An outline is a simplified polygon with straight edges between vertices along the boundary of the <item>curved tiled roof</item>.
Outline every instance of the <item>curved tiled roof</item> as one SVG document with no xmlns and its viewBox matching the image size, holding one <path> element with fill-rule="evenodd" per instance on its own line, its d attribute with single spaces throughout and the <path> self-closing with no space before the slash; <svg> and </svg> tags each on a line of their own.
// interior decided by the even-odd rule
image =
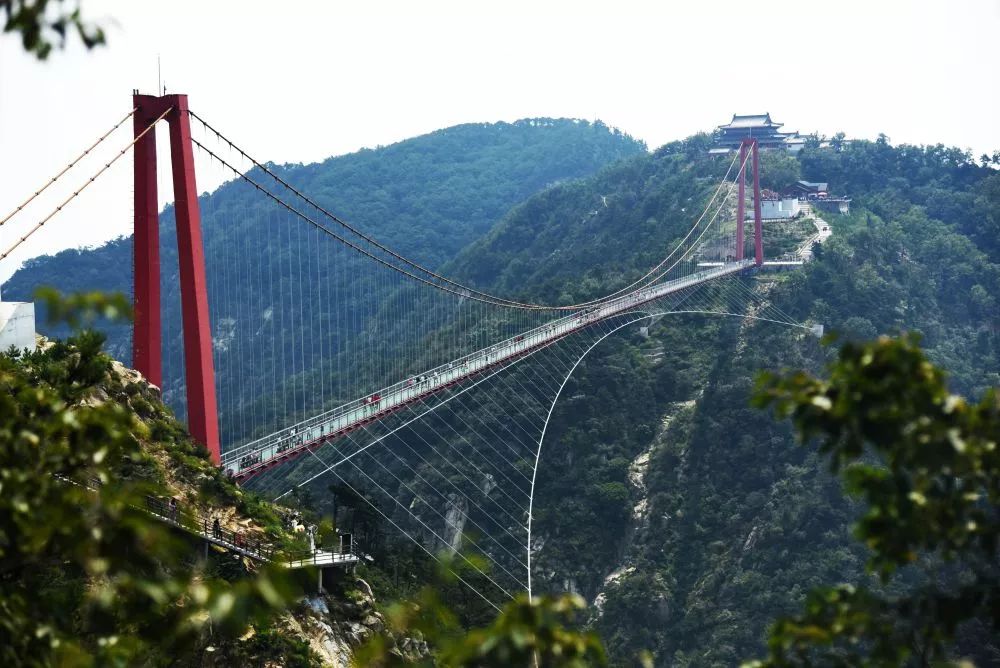
<svg viewBox="0 0 1000 668">
<path fill-rule="evenodd" d="M 756 127 L 765 127 L 778 128 L 784 125 L 782 123 L 777 123 L 772 120 L 768 112 L 763 114 L 753 115 L 740 115 L 734 114 L 730 124 L 717 126 L 721 129 L 731 128 L 736 129 Z"/>
</svg>

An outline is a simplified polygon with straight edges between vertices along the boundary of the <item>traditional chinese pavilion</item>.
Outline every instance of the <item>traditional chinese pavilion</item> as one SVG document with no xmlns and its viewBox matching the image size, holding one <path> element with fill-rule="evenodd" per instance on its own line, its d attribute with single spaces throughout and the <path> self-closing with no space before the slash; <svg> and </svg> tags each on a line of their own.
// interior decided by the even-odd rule
<svg viewBox="0 0 1000 668">
<path fill-rule="evenodd" d="M 780 148 L 793 149 L 792 142 L 799 137 L 797 132 L 781 132 L 783 124 L 774 122 L 768 113 L 758 115 L 734 115 L 729 124 L 718 126 L 716 141 L 717 146 L 727 148 L 737 148 L 743 139 L 750 138 L 756 138 L 762 148 Z"/>
</svg>

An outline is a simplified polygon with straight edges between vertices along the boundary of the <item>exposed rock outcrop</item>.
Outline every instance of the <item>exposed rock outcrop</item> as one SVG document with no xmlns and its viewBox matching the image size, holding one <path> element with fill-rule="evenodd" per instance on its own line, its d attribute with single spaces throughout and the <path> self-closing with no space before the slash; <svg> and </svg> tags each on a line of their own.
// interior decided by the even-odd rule
<svg viewBox="0 0 1000 668">
<path fill-rule="evenodd" d="M 324 665 L 338 668 L 351 666 L 355 650 L 377 634 L 385 635 L 390 644 L 392 653 L 408 661 L 416 661 L 429 655 L 427 643 L 420 637 L 395 638 L 387 628 L 383 615 L 378 611 L 369 585 L 363 579 L 357 579 L 345 595 L 335 594 L 319 594 L 306 598 L 302 607 L 287 616 L 286 630 L 306 640 Z"/>
</svg>

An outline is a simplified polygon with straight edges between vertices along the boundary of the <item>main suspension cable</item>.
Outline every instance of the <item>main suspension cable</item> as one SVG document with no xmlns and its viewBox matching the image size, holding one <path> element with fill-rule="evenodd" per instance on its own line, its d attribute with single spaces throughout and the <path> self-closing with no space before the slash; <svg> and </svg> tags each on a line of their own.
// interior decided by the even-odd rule
<svg viewBox="0 0 1000 668">
<path fill-rule="evenodd" d="M 0 261 L 6 258 L 23 243 L 73 200 L 108 169 L 152 129 L 158 121 L 162 120 L 166 115 L 172 111 L 174 107 L 169 107 L 158 118 L 151 123 L 97 172 L 67 198 L 2 254 L 0 254 Z"/>
<path fill-rule="evenodd" d="M 502 306 L 507 306 L 490 300 L 467 294 L 455 289 L 439 285 L 425 278 L 398 267 L 349 240 L 295 208 L 234 166 L 193 137 L 191 141 L 205 152 L 230 170 L 238 177 L 250 185 L 290 213 L 327 234 L 353 250 L 386 267 L 403 274 L 417 281 L 438 289 L 458 296 Z M 544 307 L 538 306 L 537 310 L 551 310 L 566 309 L 571 307 Z"/>
<path fill-rule="evenodd" d="M 520 302 L 492 295 L 470 287 L 443 276 L 399 254 L 343 220 L 323 207 L 283 179 L 266 165 L 256 160 L 240 147 L 193 111 L 188 113 L 222 141 L 271 178 L 315 209 L 367 243 L 415 270 L 453 287 L 453 290 L 425 278 L 421 282 L 460 296 L 465 296 L 483 302 L 513 308 L 529 310 L 576 310 L 615 298 L 634 288 L 641 289 L 640 284 L 663 267 L 684 244 L 711 209 L 738 159 L 738 154 L 735 155 L 725 175 L 693 226 L 668 256 L 635 282 L 608 295 L 571 305 L 548 305 Z M 191 139 L 201 148 L 231 169 L 236 175 L 254 184 L 257 189 L 266 193 L 289 210 L 322 229 L 327 229 L 282 201 L 277 196 L 248 178 L 239 170 L 219 157 L 196 140 Z M 382 260 L 383 264 L 417 280 L 422 278 L 391 263 Z M 371 257 L 376 257 L 334 233 L 329 232 L 336 238 Z"/>
<path fill-rule="evenodd" d="M 727 193 L 713 215 L 711 219 L 688 249 L 668 267 L 633 290 L 633 292 L 638 292 L 663 278 L 681 262 L 688 258 L 698 247 L 705 235 L 718 218 L 736 187 L 736 183 L 731 184 Z M 697 222 L 672 252 L 642 279 L 640 279 L 627 288 L 623 288 L 618 292 L 623 292 L 643 281 L 646 278 L 650 276 L 667 262 L 676 250 L 684 244 L 700 223 L 704 216 L 704 212 Z M 592 303 L 597 303 L 623 296 L 614 293 Z M 746 163 L 746 159 L 741 166 L 741 174 Z M 724 180 L 720 184 L 720 189 L 728 181 Z M 735 165 L 736 157 L 733 162 Z M 711 200 L 714 201 L 715 195 Z M 727 170 L 727 178 L 729 173 Z"/>
<path fill-rule="evenodd" d="M 222 133 L 194 112 L 189 110 L 189 114 L 198 121 L 208 130 L 215 134 L 217 138 L 224 142 L 233 150 L 237 151 L 241 156 L 285 188 L 327 217 L 342 227 L 378 249 L 416 270 L 459 289 L 485 297 L 492 301 L 505 303 L 515 306 L 529 306 L 515 301 L 491 295 L 469 287 L 442 276 L 394 251 L 370 236 L 346 222 L 297 189 L 274 172 L 266 165 L 253 158 Z"/>
<path fill-rule="evenodd" d="M 37 190 L 26 200 L 12 211 L 0 221 L 0 227 L 22 210 L 49 187 L 56 182 L 116 130 L 127 120 L 134 115 L 138 108 L 134 108 L 119 121 L 115 125 L 64 167 L 61 171 L 47 181 L 42 187 Z"/>
</svg>

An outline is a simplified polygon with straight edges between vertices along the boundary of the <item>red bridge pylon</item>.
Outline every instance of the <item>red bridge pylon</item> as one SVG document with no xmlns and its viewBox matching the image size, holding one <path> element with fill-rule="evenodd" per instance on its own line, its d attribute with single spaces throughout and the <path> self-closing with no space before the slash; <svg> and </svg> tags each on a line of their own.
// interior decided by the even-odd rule
<svg viewBox="0 0 1000 668">
<path fill-rule="evenodd" d="M 182 305 L 188 425 L 192 437 L 207 448 L 214 463 L 220 463 L 220 445 L 205 266 L 187 100 L 187 95 L 150 96 L 133 93 L 135 137 L 162 117 L 168 122 L 179 262 L 179 275 Z M 156 140 L 154 128 L 145 134 L 134 146 L 134 304 L 133 365 L 153 384 L 162 387 L 162 342 Z"/>
<path fill-rule="evenodd" d="M 745 233 L 744 228 L 745 223 L 746 201 L 745 183 L 746 179 L 746 164 L 749 153 L 752 165 L 753 198 L 754 206 L 754 238 L 755 264 L 760 267 L 763 262 L 761 199 L 759 172 L 759 154 L 758 141 L 752 138 L 748 138 L 741 141 L 739 159 L 740 165 L 738 191 L 737 225 L 736 238 L 736 260 L 744 260 Z"/>
</svg>

